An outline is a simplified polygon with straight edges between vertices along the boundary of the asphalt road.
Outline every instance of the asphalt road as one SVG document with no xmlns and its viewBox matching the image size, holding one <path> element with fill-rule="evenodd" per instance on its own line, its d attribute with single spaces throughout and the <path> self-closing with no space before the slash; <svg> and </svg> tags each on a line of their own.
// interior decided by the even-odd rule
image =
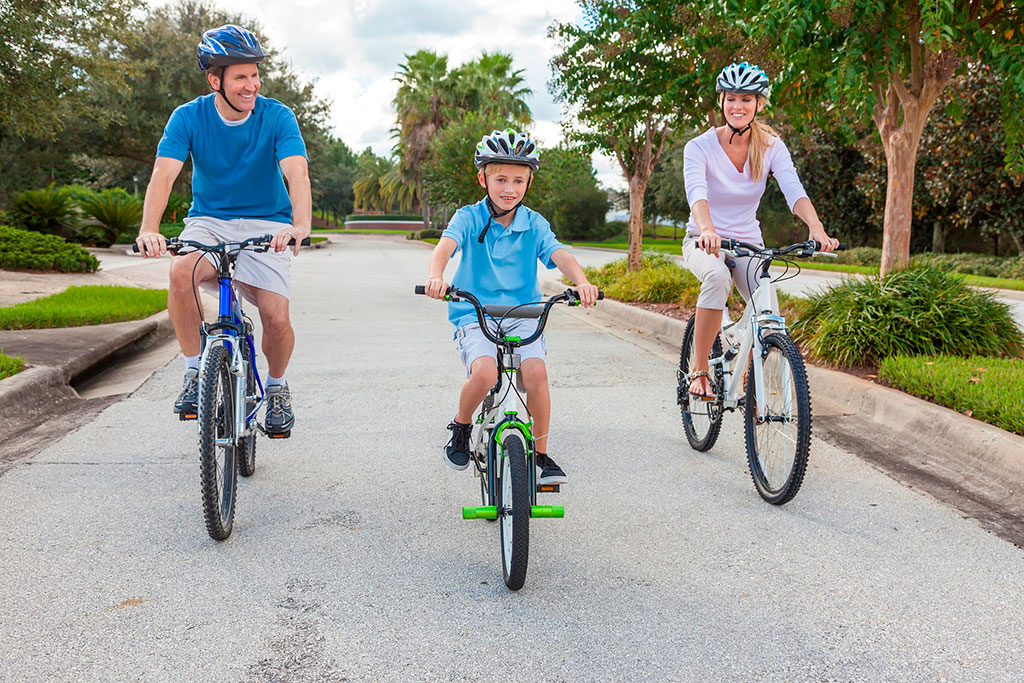
<svg viewBox="0 0 1024 683">
<path fill-rule="evenodd" d="M 360 240 L 306 253 L 296 263 L 293 315 L 300 342 L 289 374 L 299 421 L 290 441 L 258 441 L 257 474 L 241 483 L 234 536 L 219 544 L 206 536 L 200 511 L 195 425 L 172 420 L 171 405 L 181 383 L 178 359 L 93 421 L 0 477 L 0 681 L 631 680 L 818 680 L 1018 681 L 1024 662 L 1019 636 L 1024 630 L 1024 553 L 932 499 L 905 488 L 851 454 L 815 440 L 805 484 L 796 499 L 780 509 L 761 502 L 747 474 L 739 418 L 728 415 L 717 448 L 700 455 L 687 447 L 674 401 L 674 365 L 623 331 L 599 329 L 568 308 L 554 311 L 547 336 L 554 411 L 550 451 L 567 470 L 572 483 L 540 501 L 565 505 L 566 518 L 534 522 L 526 587 L 513 594 L 502 585 L 496 526 L 460 518 L 460 507 L 479 500 L 474 477 L 442 465 L 441 449 L 463 375 L 442 304 L 411 294 L 425 273 L 428 251 L 414 244 Z"/>
</svg>

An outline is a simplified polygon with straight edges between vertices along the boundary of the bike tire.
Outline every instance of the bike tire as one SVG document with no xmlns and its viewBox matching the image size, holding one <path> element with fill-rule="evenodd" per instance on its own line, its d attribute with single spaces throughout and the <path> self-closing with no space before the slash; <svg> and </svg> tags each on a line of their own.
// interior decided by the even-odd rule
<svg viewBox="0 0 1024 683">
<path fill-rule="evenodd" d="M 525 448 L 519 435 L 509 434 L 503 440 L 497 504 L 499 512 L 502 565 L 504 582 L 510 590 L 519 590 L 524 585 L 528 566 L 531 501 Z"/>
<path fill-rule="evenodd" d="M 234 378 L 230 371 L 231 354 L 225 346 L 218 344 L 209 351 L 202 379 L 198 410 L 200 470 L 204 517 L 209 535 L 216 540 L 224 540 L 232 533 L 237 483 L 236 444 L 218 446 L 215 440 L 229 438 L 234 432 Z"/>
<path fill-rule="evenodd" d="M 238 471 L 241 476 L 248 477 L 254 474 L 256 467 L 256 432 L 252 433 L 242 439 L 238 453 Z M 255 370 L 250 363 L 246 361 L 247 372 L 246 377 L 246 390 L 247 396 L 256 396 L 256 385 Z M 256 400 L 246 400 L 246 416 L 256 407 Z M 243 347 L 243 357 L 247 359 L 251 357 L 249 353 L 249 345 L 246 341 Z"/>
<path fill-rule="evenodd" d="M 812 421 L 810 395 L 805 367 L 799 349 L 788 335 L 775 333 L 764 338 L 763 351 L 765 398 L 761 402 L 756 395 L 752 359 L 747 376 L 747 389 L 744 407 L 745 439 L 750 472 L 757 491 L 764 500 L 774 505 L 782 505 L 793 499 L 804 480 L 809 454 Z"/>
<path fill-rule="evenodd" d="M 710 383 L 716 398 L 713 402 L 698 401 L 691 398 L 689 393 L 690 373 L 693 366 L 693 349 L 695 330 L 695 316 L 691 316 L 687 324 L 681 346 L 679 366 L 677 373 L 677 398 L 687 439 L 691 447 L 695 450 L 703 452 L 713 448 L 721 431 L 723 390 L 723 377 L 721 366 L 715 367 L 711 374 Z M 721 338 L 716 336 L 709 358 L 722 356 Z"/>
</svg>

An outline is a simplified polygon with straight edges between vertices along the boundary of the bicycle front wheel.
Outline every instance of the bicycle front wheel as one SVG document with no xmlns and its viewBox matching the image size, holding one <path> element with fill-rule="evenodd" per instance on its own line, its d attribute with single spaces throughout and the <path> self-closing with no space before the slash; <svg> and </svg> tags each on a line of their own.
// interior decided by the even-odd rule
<svg viewBox="0 0 1024 683">
<path fill-rule="evenodd" d="M 497 485 L 498 495 L 497 505 L 499 513 L 502 563 L 505 585 L 512 590 L 518 590 L 524 585 L 528 564 L 529 542 L 529 526 L 531 510 L 531 501 L 525 448 L 519 435 L 510 434 L 504 438 L 501 458 L 500 477 Z"/>
<path fill-rule="evenodd" d="M 723 383 L 720 365 L 712 371 L 710 382 L 716 401 L 703 401 L 693 398 L 689 393 L 695 358 L 694 344 L 695 330 L 695 317 L 691 317 L 687 324 L 681 347 L 679 366 L 677 373 L 677 402 L 680 406 L 681 414 L 687 439 L 692 448 L 698 451 L 706 451 L 713 447 L 720 433 L 722 414 L 722 399 Z M 719 357 L 722 353 L 720 338 L 716 337 L 710 353 L 710 358 Z"/>
<path fill-rule="evenodd" d="M 781 505 L 789 501 L 796 495 L 803 481 L 808 460 L 811 431 L 811 409 L 808 382 L 802 357 L 796 345 L 788 335 L 776 333 L 765 337 L 762 358 L 764 377 L 765 397 L 756 396 L 752 358 L 747 377 L 747 388 L 744 410 L 746 448 L 751 475 L 758 492 L 764 500 L 772 504 Z"/>
<path fill-rule="evenodd" d="M 231 355 L 226 347 L 219 344 L 210 350 L 203 375 L 198 410 L 201 483 L 204 515 L 209 536 L 217 540 L 224 540 L 232 533 L 237 478 L 236 447 L 234 440 L 234 379 L 230 371 Z"/>
</svg>

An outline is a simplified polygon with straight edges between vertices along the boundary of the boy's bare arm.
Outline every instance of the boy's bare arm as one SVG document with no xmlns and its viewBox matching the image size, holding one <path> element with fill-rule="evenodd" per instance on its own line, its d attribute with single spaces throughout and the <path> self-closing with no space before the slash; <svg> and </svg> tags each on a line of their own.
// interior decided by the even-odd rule
<svg viewBox="0 0 1024 683">
<path fill-rule="evenodd" d="M 428 277 L 425 287 L 426 294 L 432 298 L 439 299 L 443 297 L 448 288 L 448 284 L 443 278 L 444 271 L 450 259 L 459 245 L 452 238 L 442 236 L 439 240 L 430 258 L 428 269 Z"/>
<path fill-rule="evenodd" d="M 575 284 L 580 295 L 580 301 L 586 307 L 593 305 L 597 300 L 599 289 L 595 286 L 590 284 L 585 274 L 576 259 L 564 249 L 559 249 L 550 257 L 560 271 Z"/>
</svg>

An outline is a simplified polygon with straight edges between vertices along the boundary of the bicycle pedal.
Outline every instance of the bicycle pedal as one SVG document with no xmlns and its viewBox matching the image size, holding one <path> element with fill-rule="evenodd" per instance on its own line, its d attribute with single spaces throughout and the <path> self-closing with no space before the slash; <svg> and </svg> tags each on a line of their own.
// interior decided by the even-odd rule
<svg viewBox="0 0 1024 683">
<path fill-rule="evenodd" d="M 289 430 L 284 432 L 276 433 L 267 432 L 267 436 L 272 439 L 285 439 L 290 437 L 291 430 Z"/>
<path fill-rule="evenodd" d="M 560 490 L 560 485 L 556 484 L 538 484 L 536 487 L 536 491 L 540 493 L 558 493 Z"/>
<path fill-rule="evenodd" d="M 178 413 L 179 417 L 179 421 L 197 420 L 197 413 L 190 413 L 182 412 Z"/>
</svg>

